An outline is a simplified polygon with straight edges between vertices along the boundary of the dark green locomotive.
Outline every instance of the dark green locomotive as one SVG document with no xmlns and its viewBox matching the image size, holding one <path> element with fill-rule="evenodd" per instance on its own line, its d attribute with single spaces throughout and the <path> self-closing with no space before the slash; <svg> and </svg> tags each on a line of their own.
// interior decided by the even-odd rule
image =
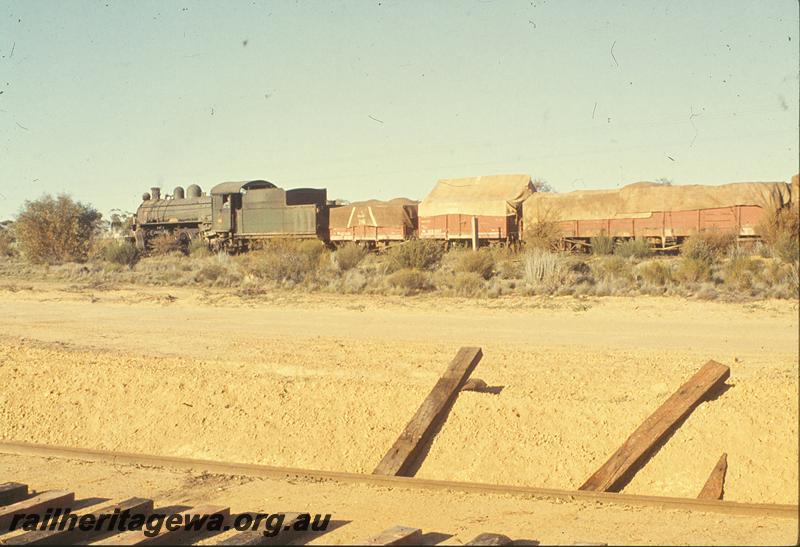
<svg viewBox="0 0 800 547">
<path fill-rule="evenodd" d="M 263 179 L 245 182 L 227 182 L 215 185 L 206 196 L 196 184 L 189 187 L 185 197 L 182 188 L 176 188 L 172 195 L 162 199 L 158 187 L 143 196 L 143 202 L 137 210 L 134 230 L 137 246 L 144 251 L 155 236 L 166 234 L 185 246 L 193 238 L 201 238 L 217 249 L 244 250 L 254 241 L 275 238 L 316 238 L 327 242 L 329 237 L 327 190 L 304 188 L 285 190 Z"/>
</svg>

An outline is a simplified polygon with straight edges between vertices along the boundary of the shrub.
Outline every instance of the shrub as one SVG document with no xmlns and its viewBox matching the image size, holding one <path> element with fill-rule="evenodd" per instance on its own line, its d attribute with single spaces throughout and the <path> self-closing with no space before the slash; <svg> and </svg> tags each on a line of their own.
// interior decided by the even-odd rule
<svg viewBox="0 0 800 547">
<path fill-rule="evenodd" d="M 163 232 L 151 237 L 148 241 L 148 248 L 153 254 L 160 255 L 169 254 L 181 250 L 180 240 L 174 234 L 167 232 Z"/>
<path fill-rule="evenodd" d="M 386 279 L 390 286 L 401 291 L 405 295 L 412 295 L 431 288 L 429 279 L 426 273 L 416 269 L 404 268 L 393 273 Z"/>
<path fill-rule="evenodd" d="M 7 225 L 0 225 L 0 257 L 10 257 L 15 256 L 16 252 L 15 247 L 15 238 L 10 223 Z"/>
<path fill-rule="evenodd" d="M 711 263 L 705 259 L 688 256 L 683 256 L 680 261 L 675 273 L 678 280 L 687 282 L 696 283 L 703 282 L 711 280 L 712 274 L 712 270 Z"/>
<path fill-rule="evenodd" d="M 289 239 L 279 239 L 265 242 L 258 251 L 250 252 L 245 263 L 250 273 L 258 277 L 278 282 L 290 281 L 294 283 L 302 282 L 317 271 L 320 265 L 322 255 L 325 250 L 324 244 L 317 240 L 298 241 Z"/>
<path fill-rule="evenodd" d="M 591 253 L 595 255 L 612 255 L 614 248 L 613 238 L 605 235 L 590 238 L 591 249 Z"/>
<path fill-rule="evenodd" d="M 195 275 L 195 281 L 199 283 L 206 283 L 213 284 L 217 279 L 226 274 L 227 270 L 224 266 L 218 263 L 204 265 Z"/>
<path fill-rule="evenodd" d="M 736 239 L 735 234 L 729 232 L 709 231 L 704 231 L 693 235 L 686 239 L 681 248 L 681 254 L 687 258 L 704 261 L 710 264 L 714 263 L 732 247 Z"/>
<path fill-rule="evenodd" d="M 495 264 L 494 258 L 489 250 L 480 249 L 477 252 L 471 251 L 464 253 L 460 256 L 456 268 L 456 272 L 468 273 L 472 273 L 476 274 L 484 279 L 488 279 L 492 277 Z"/>
<path fill-rule="evenodd" d="M 778 286 L 788 283 L 791 285 L 793 269 L 793 265 L 791 263 L 787 264 L 779 260 L 768 260 L 765 263 L 763 268 L 758 273 L 758 278 L 769 286 Z"/>
<path fill-rule="evenodd" d="M 562 237 L 562 232 L 557 222 L 548 220 L 541 220 L 525 228 L 524 239 L 527 246 L 533 249 L 555 250 L 559 247 Z"/>
<path fill-rule="evenodd" d="M 800 260 L 800 238 L 789 233 L 783 233 L 772 245 L 772 252 L 774 256 L 788 263 L 797 262 Z"/>
<path fill-rule="evenodd" d="M 15 233 L 20 250 L 29 261 L 36 263 L 56 263 L 68 261 L 82 262 L 86 260 L 100 222 L 101 214 L 91 206 L 75 201 L 67 195 L 61 195 L 56 198 L 47 195 L 35 201 L 26 201 L 15 223 Z"/>
<path fill-rule="evenodd" d="M 796 241 L 800 238 L 800 205 L 794 203 L 793 206 L 773 211 L 764 215 L 757 228 L 758 232 L 766 244 L 770 246 L 775 246 L 780 240 L 793 239 Z"/>
<path fill-rule="evenodd" d="M 364 246 L 359 245 L 355 243 L 348 243 L 338 249 L 334 255 L 335 261 L 337 266 L 340 271 L 347 271 L 357 266 L 364 258 L 368 253 L 368 249 Z"/>
<path fill-rule="evenodd" d="M 441 260 L 444 253 L 444 247 L 441 242 L 433 240 L 427 240 L 413 239 L 400 244 L 389 247 L 387 251 L 389 271 L 395 271 L 403 269 L 413 269 L 422 270 L 431 269 L 437 265 Z"/>
<path fill-rule="evenodd" d="M 530 284 L 536 286 L 543 285 L 552 287 L 560 281 L 562 269 L 562 262 L 559 255 L 548 250 L 539 248 L 534 248 L 524 253 L 521 259 L 523 274 L 524 279 Z"/>
<path fill-rule="evenodd" d="M 193 276 L 193 281 L 202 284 L 224 287 L 228 287 L 239 284 L 242 280 L 242 276 L 236 263 L 231 256 L 224 252 L 219 252 L 210 262 L 206 259 L 201 261 L 198 261 L 183 257 L 178 258 L 183 262 L 188 262 L 194 264 L 199 262 L 204 265 Z M 251 283 L 247 288 L 250 293 L 258 291 L 258 287 L 253 287 Z"/>
<path fill-rule="evenodd" d="M 625 258 L 633 258 L 640 259 L 645 258 L 651 255 L 653 251 L 648 240 L 644 238 L 637 238 L 635 239 L 629 239 L 619 242 L 614 249 L 614 253 Z"/>
<path fill-rule="evenodd" d="M 211 254 L 211 251 L 208 246 L 207 242 L 200 237 L 196 237 L 191 239 L 188 245 L 187 251 L 190 256 L 200 258 L 212 255 Z"/>
<path fill-rule="evenodd" d="M 763 264 L 759 261 L 752 258 L 740 252 L 732 252 L 730 257 L 723 267 L 723 277 L 726 284 L 739 289 L 748 289 L 752 287 L 754 279 L 759 272 L 763 269 Z"/>
<path fill-rule="evenodd" d="M 138 251 L 133 243 L 126 241 L 114 241 L 105 246 L 103 253 L 103 258 L 108 262 L 123 266 L 131 267 L 138 261 Z"/>
<path fill-rule="evenodd" d="M 614 255 L 605 258 L 597 262 L 595 270 L 599 275 L 599 277 L 605 280 L 618 280 L 627 282 L 634 280 L 633 265 L 629 260 L 618 255 Z"/>
<path fill-rule="evenodd" d="M 484 281 L 485 277 L 476 272 L 460 272 L 455 276 L 453 286 L 455 294 L 459 296 L 469 297 L 476 296 L 484 287 Z"/>
<path fill-rule="evenodd" d="M 639 264 L 635 272 L 637 279 L 649 285 L 664 286 L 673 281 L 673 277 L 672 270 L 669 264 L 663 261 L 657 260 L 651 260 Z"/>
</svg>

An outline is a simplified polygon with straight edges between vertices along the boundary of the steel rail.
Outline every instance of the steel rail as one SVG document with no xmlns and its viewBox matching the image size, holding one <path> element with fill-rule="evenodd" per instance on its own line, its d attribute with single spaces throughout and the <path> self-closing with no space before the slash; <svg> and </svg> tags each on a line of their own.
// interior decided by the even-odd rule
<svg viewBox="0 0 800 547">
<path fill-rule="evenodd" d="M 47 445 L 14 441 L 0 441 L 0 453 L 25 456 L 65 458 L 108 463 L 170 468 L 199 472 L 260 477 L 275 479 L 302 478 L 397 488 L 440 491 L 447 490 L 471 493 L 494 494 L 559 500 L 594 502 L 632 506 L 660 507 L 665 509 L 798 519 L 799 515 L 798 505 L 753 503 L 614 493 L 571 490 L 417 478 L 283 467 L 255 464 L 225 462 L 169 456 L 163 456 Z"/>
</svg>

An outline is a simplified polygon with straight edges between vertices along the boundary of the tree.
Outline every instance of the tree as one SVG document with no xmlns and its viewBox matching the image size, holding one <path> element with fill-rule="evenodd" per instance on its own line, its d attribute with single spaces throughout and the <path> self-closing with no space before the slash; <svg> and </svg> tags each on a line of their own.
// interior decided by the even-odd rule
<svg viewBox="0 0 800 547">
<path fill-rule="evenodd" d="M 0 224 L 0 257 L 10 257 L 15 255 L 15 239 L 13 231 L 13 221 L 2 221 Z"/>
<path fill-rule="evenodd" d="M 662 177 L 655 179 L 654 183 L 661 185 L 667 186 L 671 186 L 673 181 L 670 179 L 665 177 Z"/>
<path fill-rule="evenodd" d="M 49 195 L 33 201 L 26 201 L 15 223 L 15 233 L 19 249 L 28 260 L 37 263 L 55 263 L 73 261 L 81 262 L 86 260 L 99 226 L 102 215 L 90 205 L 74 201 L 70 196 L 62 194 L 55 198 Z"/>
<path fill-rule="evenodd" d="M 543 179 L 537 178 L 533 180 L 533 185 L 537 192 L 550 192 L 555 193 L 555 189 L 550 185 L 550 183 Z"/>
</svg>

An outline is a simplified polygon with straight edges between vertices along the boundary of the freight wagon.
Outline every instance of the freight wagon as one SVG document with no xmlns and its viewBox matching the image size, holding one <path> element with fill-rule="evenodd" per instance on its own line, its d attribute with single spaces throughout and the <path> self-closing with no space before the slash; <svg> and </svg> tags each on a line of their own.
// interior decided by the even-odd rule
<svg viewBox="0 0 800 547">
<path fill-rule="evenodd" d="M 518 240 L 522 230 L 522 202 L 535 192 L 530 175 L 495 175 L 457 179 L 441 179 L 432 190 L 419 205 L 419 239 L 435 239 L 448 241 L 459 240 L 495 241 L 514 242 Z"/>
<path fill-rule="evenodd" d="M 526 225 L 530 228 L 540 223 L 554 224 L 559 232 L 565 249 L 590 249 L 592 237 L 605 236 L 617 239 L 646 238 L 654 247 L 666 250 L 675 248 L 686 238 L 695 233 L 706 231 L 731 232 L 742 240 L 757 238 L 760 224 L 766 215 L 787 206 L 791 199 L 790 185 L 782 182 L 752 183 L 735 183 L 716 186 L 693 185 L 673 186 L 640 181 L 617 190 L 577 191 L 564 194 L 540 193 L 530 196 L 523 205 Z"/>
<path fill-rule="evenodd" d="M 330 210 L 330 240 L 334 243 L 341 243 L 349 241 L 364 243 L 371 246 L 406 240 L 415 237 L 418 225 L 418 202 L 403 198 L 396 198 L 389 201 L 372 200 L 352 203 Z"/>
</svg>

